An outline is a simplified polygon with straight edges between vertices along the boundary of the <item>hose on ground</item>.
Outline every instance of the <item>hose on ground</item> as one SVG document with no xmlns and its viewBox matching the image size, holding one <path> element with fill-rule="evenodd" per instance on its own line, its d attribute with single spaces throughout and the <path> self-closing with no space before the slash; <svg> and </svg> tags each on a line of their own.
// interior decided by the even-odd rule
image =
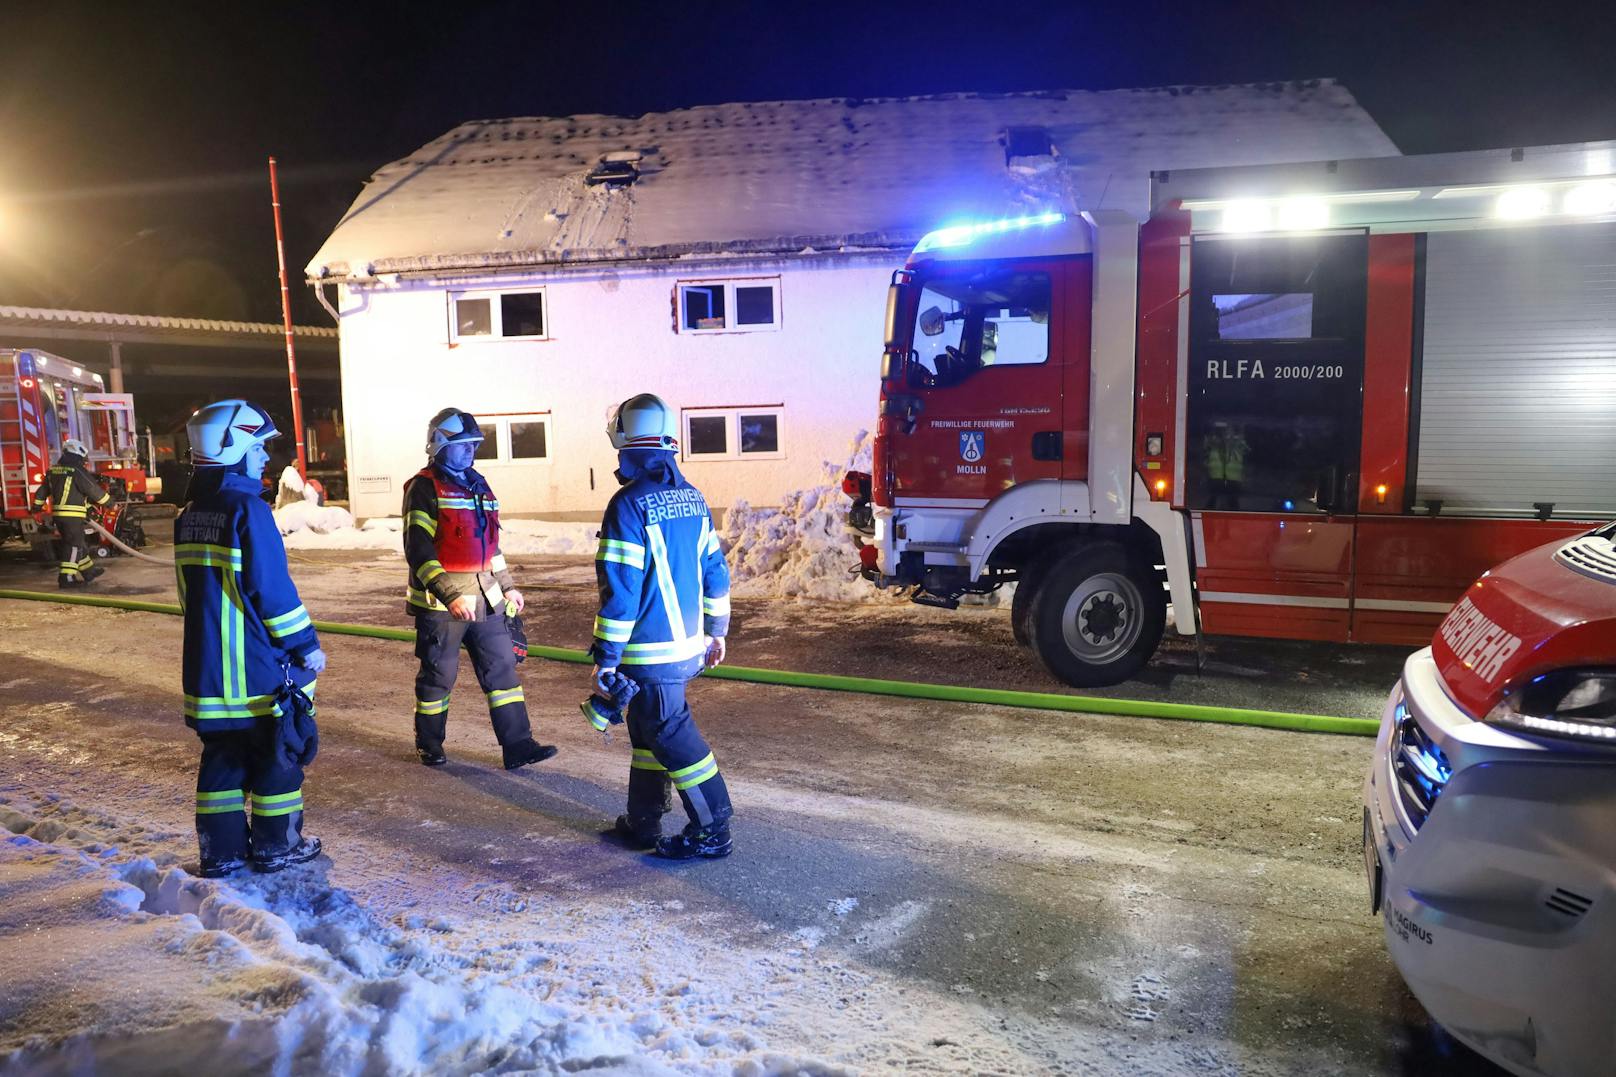
<svg viewBox="0 0 1616 1077">
<path fill-rule="evenodd" d="M 175 564 L 174 560 L 160 558 L 140 552 L 126 544 L 95 520 L 87 520 L 86 522 L 121 551 L 134 557 L 156 564 L 172 568 Z"/>
<path fill-rule="evenodd" d="M 1039 710 L 1205 722 L 1302 732 L 1375 737 L 1380 726 L 1377 720 L 1142 700 L 1133 700 L 957 686 L 732 666 L 723 666 L 705 671 L 705 678 L 881 696 Z M 96 596 L 0 589 L 0 599 L 52 602 L 175 615 L 183 613 L 179 605 Z M 313 623 L 320 632 L 414 643 L 413 629 L 317 621 Z M 529 656 L 579 665 L 592 662 L 586 651 L 529 644 Z"/>
</svg>

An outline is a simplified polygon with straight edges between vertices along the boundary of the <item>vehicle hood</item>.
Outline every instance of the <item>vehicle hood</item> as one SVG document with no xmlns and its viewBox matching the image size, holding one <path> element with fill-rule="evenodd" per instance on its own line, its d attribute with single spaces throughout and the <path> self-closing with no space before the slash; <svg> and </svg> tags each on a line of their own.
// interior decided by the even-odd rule
<svg viewBox="0 0 1616 1077">
<path fill-rule="evenodd" d="M 1568 540 L 1556 540 L 1505 562 L 1480 577 L 1443 621 L 1433 639 L 1432 652 L 1444 687 L 1452 699 L 1473 718 L 1481 719 L 1511 690 L 1541 673 L 1571 666 L 1616 666 L 1616 523 Z"/>
</svg>

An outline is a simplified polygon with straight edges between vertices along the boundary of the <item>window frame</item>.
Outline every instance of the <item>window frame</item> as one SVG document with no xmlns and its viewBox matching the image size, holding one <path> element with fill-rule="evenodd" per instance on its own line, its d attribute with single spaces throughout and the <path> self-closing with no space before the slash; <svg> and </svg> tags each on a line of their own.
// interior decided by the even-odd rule
<svg viewBox="0 0 1616 1077">
<path fill-rule="evenodd" d="M 548 465 L 554 463 L 554 429 L 552 411 L 540 411 L 481 414 L 477 416 L 481 426 L 496 446 L 496 453 L 494 457 L 473 462 L 475 467 L 487 465 L 512 466 Z M 511 426 L 515 423 L 539 423 L 544 425 L 546 456 L 514 458 Z"/>
<path fill-rule="evenodd" d="M 449 339 L 451 346 L 472 343 L 549 341 L 553 338 L 547 285 L 486 289 L 446 290 Z M 511 294 L 536 294 L 540 297 L 541 317 L 544 333 L 536 335 L 503 335 L 503 296 Z M 466 300 L 490 299 L 490 326 L 494 331 L 488 334 L 462 335 L 459 331 L 458 302 Z"/>
<path fill-rule="evenodd" d="M 680 457 L 682 462 L 781 460 L 786 458 L 786 434 L 783 403 L 763 405 L 694 407 L 680 409 Z M 772 416 L 776 422 L 777 449 L 766 452 L 759 451 L 743 452 L 741 448 L 740 418 L 744 416 Z M 720 417 L 725 420 L 726 451 L 722 453 L 691 453 L 690 423 L 691 419 Z"/>
<path fill-rule="evenodd" d="M 675 281 L 673 297 L 675 335 L 706 335 L 779 331 L 782 319 L 782 286 L 780 276 L 764 277 L 722 278 L 699 278 L 683 279 Z M 723 288 L 726 324 L 722 327 L 700 328 L 685 327 L 685 292 L 690 289 L 710 289 Z M 735 322 L 738 309 L 736 292 L 738 288 L 751 288 L 769 287 L 772 297 L 772 319 L 769 323 L 740 325 Z"/>
</svg>

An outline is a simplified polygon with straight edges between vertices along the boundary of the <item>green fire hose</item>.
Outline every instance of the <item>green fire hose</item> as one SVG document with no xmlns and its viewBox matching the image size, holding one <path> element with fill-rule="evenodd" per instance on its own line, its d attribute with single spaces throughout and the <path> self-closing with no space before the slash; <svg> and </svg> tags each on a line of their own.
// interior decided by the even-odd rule
<svg viewBox="0 0 1616 1077">
<path fill-rule="evenodd" d="M 732 666 L 723 666 L 705 671 L 704 677 L 744 682 L 882 696 L 1041 710 L 1207 722 L 1304 732 L 1375 737 L 1380 724 L 1375 720 L 1176 703 L 957 686 Z M 183 612 L 177 604 L 139 601 L 98 596 L 0 589 L 0 598 L 108 608 L 173 615 Z M 315 621 L 318 632 L 414 643 L 412 629 Z M 530 644 L 528 655 L 554 661 L 589 665 L 591 660 L 585 651 Z"/>
</svg>

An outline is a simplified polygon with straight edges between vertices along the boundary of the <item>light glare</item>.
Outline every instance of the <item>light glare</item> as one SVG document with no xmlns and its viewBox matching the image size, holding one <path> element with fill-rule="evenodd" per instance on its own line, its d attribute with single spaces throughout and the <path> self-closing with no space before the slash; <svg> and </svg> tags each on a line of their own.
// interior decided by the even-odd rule
<svg viewBox="0 0 1616 1077">
<path fill-rule="evenodd" d="M 1330 222 L 1330 208 L 1322 199 L 1306 198 L 1298 198 L 1279 203 L 1278 222 L 1280 229 L 1294 231 L 1309 231 L 1327 228 Z"/>
<path fill-rule="evenodd" d="M 1518 188 L 1506 192 L 1499 196 L 1495 208 L 1496 215 L 1504 219 L 1521 220 L 1539 217 L 1545 214 L 1549 208 L 1549 195 L 1541 188 Z"/>
<path fill-rule="evenodd" d="M 1272 211 L 1268 204 L 1258 201 L 1238 201 L 1227 204 L 1223 216 L 1223 230 L 1230 232 L 1246 232 L 1265 231 L 1272 228 Z"/>
<path fill-rule="evenodd" d="M 1606 181 L 1580 184 L 1570 189 L 1565 195 L 1562 206 L 1565 213 L 1582 216 L 1600 216 L 1616 212 L 1616 183 Z"/>
</svg>

